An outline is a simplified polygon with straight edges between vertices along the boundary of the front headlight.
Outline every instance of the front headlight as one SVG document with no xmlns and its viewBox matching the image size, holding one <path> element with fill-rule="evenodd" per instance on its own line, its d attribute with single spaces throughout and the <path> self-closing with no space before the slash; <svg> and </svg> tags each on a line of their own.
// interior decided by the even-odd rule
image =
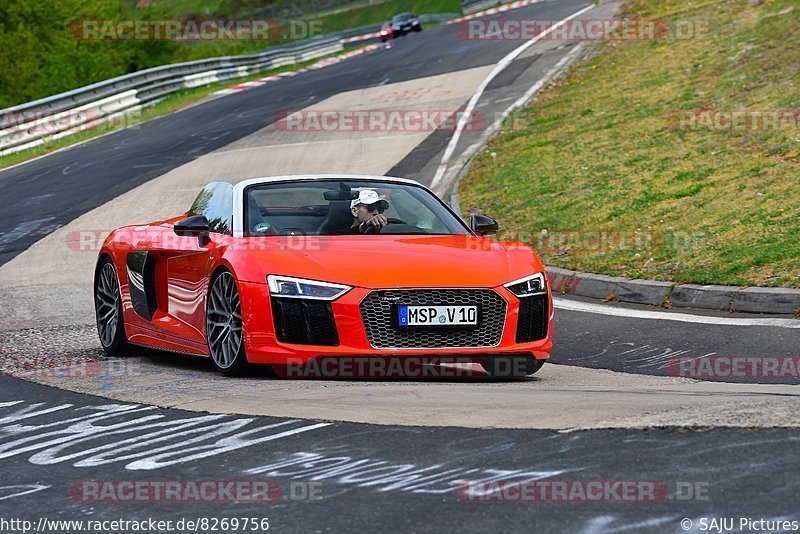
<svg viewBox="0 0 800 534">
<path fill-rule="evenodd" d="M 518 297 L 525 297 L 539 294 L 546 293 L 546 288 L 544 274 L 542 273 L 537 273 L 537 274 L 513 281 L 504 285 L 508 290 Z"/>
<path fill-rule="evenodd" d="M 326 300 L 331 301 L 336 299 L 351 289 L 353 287 L 345 285 L 277 275 L 267 275 L 267 281 L 271 295 L 279 297 L 312 299 L 317 300 Z"/>
</svg>

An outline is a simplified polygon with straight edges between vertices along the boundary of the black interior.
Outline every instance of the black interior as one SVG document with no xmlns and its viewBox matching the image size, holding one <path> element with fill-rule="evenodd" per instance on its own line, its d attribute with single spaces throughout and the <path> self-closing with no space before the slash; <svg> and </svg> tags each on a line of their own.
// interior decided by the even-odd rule
<svg viewBox="0 0 800 534">
<path fill-rule="evenodd" d="M 352 226 L 353 216 L 350 207 L 350 201 L 331 201 L 328 212 L 323 222 L 319 225 L 317 230 L 320 235 L 334 235 L 343 233 Z"/>
</svg>

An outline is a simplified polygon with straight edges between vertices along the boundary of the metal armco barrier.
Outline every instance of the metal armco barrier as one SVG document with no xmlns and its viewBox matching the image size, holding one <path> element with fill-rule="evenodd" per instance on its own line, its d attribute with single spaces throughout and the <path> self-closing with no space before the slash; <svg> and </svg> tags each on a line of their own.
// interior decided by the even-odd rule
<svg viewBox="0 0 800 534">
<path fill-rule="evenodd" d="M 462 10 L 464 14 L 469 14 L 485 9 L 494 7 L 502 3 L 503 0 L 466 0 L 462 2 Z"/>
<path fill-rule="evenodd" d="M 182 89 L 204 86 L 220 81 L 247 76 L 265 70 L 298 63 L 343 50 L 343 44 L 367 40 L 376 36 L 382 24 L 373 24 L 270 49 L 256 54 L 220 57 L 156 67 L 121 76 L 27 103 L 0 110 L 0 156 L 25 150 L 99 125 L 110 120 L 138 110 Z M 459 16 L 455 13 L 420 14 L 422 24 L 445 22 Z"/>
<path fill-rule="evenodd" d="M 135 111 L 181 89 L 203 86 L 219 81 L 246 76 L 266 69 L 295 64 L 343 50 L 340 37 L 311 39 L 301 43 L 277 47 L 260 53 L 207 59 L 152 68 L 114 78 L 46 98 L 0 110 L 0 156 L 13 153 L 90 128 L 122 114 Z"/>
</svg>

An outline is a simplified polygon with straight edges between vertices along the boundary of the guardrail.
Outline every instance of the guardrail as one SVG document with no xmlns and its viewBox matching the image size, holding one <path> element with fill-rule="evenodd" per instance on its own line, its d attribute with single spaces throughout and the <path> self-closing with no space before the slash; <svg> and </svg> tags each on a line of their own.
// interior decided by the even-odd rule
<svg viewBox="0 0 800 534">
<path fill-rule="evenodd" d="M 129 113 L 181 89 L 201 86 L 223 80 L 246 76 L 267 69 L 294 64 L 343 50 L 341 38 L 315 38 L 298 44 L 280 46 L 255 54 L 221 57 L 155 67 L 100 82 L 46 98 L 0 110 L 0 156 L 30 148 L 95 126 L 125 113 Z"/>
<path fill-rule="evenodd" d="M 247 76 L 264 70 L 297 63 L 343 50 L 343 44 L 366 40 L 376 36 L 382 24 L 373 24 L 298 43 L 275 47 L 256 54 L 220 57 L 156 67 L 121 76 L 27 103 L 0 110 L 0 156 L 18 152 L 92 128 L 122 115 L 136 111 L 182 89 L 202 86 L 224 80 Z M 420 14 L 422 24 L 443 22 L 458 17 L 456 13 Z"/>
<path fill-rule="evenodd" d="M 502 3 L 505 0 L 465 0 L 461 2 L 463 14 L 470 14 L 485 9 L 494 7 Z"/>
</svg>

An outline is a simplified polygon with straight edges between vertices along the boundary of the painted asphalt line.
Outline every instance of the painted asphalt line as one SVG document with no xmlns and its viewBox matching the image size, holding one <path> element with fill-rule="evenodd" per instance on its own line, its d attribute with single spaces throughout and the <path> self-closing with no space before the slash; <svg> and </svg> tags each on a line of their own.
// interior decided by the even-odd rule
<svg viewBox="0 0 800 534">
<path fill-rule="evenodd" d="M 455 183 L 450 194 L 449 203 L 451 207 L 457 214 L 461 215 L 458 192 L 461 179 L 466 173 L 470 160 L 481 150 L 486 147 L 489 141 L 500 129 L 507 118 L 515 111 L 524 106 L 549 82 L 558 75 L 576 59 L 583 49 L 585 43 L 578 43 L 567 55 L 562 58 L 520 97 L 515 100 L 513 104 L 506 108 L 498 119 L 484 131 L 478 140 L 463 151 L 451 169 L 443 175 L 443 183 L 440 190 L 434 190 L 442 199 L 455 178 Z M 513 96 L 502 101 L 513 100 Z"/>
<path fill-rule="evenodd" d="M 495 68 L 486 78 L 478 88 L 468 103 L 460 118 L 455 131 L 446 149 L 430 187 L 433 191 L 437 191 L 443 179 L 451 158 L 456 148 L 463 130 L 478 101 L 491 81 L 511 64 L 518 56 L 552 32 L 573 19 L 593 9 L 595 5 L 591 4 L 554 24 L 517 48 L 500 60 Z"/>
<path fill-rule="evenodd" d="M 733 318 L 695 315 L 662 311 L 642 310 L 565 299 L 555 297 L 554 302 L 555 308 L 563 310 L 612 316 L 636 319 L 662 320 L 723 326 L 743 326 L 776 327 L 795 329 L 800 329 L 800 321 L 792 319 L 768 318 Z"/>
</svg>

